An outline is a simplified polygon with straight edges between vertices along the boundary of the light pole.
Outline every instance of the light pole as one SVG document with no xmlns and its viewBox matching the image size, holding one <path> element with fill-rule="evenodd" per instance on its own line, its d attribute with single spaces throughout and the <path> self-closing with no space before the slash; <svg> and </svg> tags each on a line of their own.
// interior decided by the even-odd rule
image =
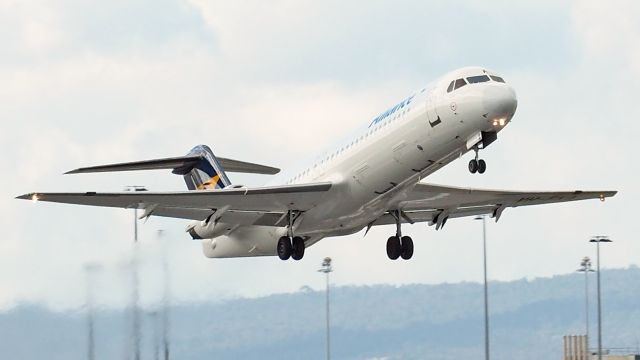
<svg viewBox="0 0 640 360">
<path fill-rule="evenodd" d="M 140 360 L 141 356 L 140 352 L 141 332 L 140 326 L 139 299 L 139 284 L 137 264 L 138 258 L 138 225 L 137 206 L 134 209 L 134 252 L 132 268 L 133 284 L 133 305 L 132 313 L 133 322 L 132 320 L 134 348 L 134 360 Z M 138 192 L 147 191 L 146 187 L 140 186 L 132 185 L 130 186 L 126 186 L 124 190 Z"/>
<path fill-rule="evenodd" d="M 332 261 L 331 257 L 327 257 L 323 260 L 322 267 L 318 271 L 326 274 L 326 356 L 327 360 L 330 360 L 330 312 L 329 275 L 333 271 L 331 263 Z"/>
<path fill-rule="evenodd" d="M 482 220 L 483 226 L 483 257 L 484 279 L 484 312 L 485 350 L 485 359 L 488 360 L 490 359 L 490 351 L 489 328 L 488 299 L 488 292 L 487 269 L 487 252 L 486 229 L 486 215 L 476 216 L 475 220 Z"/>
<path fill-rule="evenodd" d="M 87 360 L 95 360 L 95 331 L 94 310 L 93 275 L 100 270 L 100 265 L 93 263 L 89 263 L 84 266 L 86 277 L 86 299 L 87 321 L 88 332 L 87 335 Z"/>
<path fill-rule="evenodd" d="M 136 206 L 134 209 L 134 244 L 137 244 L 138 240 L 138 221 L 137 212 L 138 208 Z M 147 191 L 147 190 L 144 186 L 134 185 L 127 185 L 129 186 L 125 186 L 124 191 L 131 191 L 138 192 Z"/>
<path fill-rule="evenodd" d="M 162 248 L 163 274 L 163 283 L 164 287 L 163 291 L 162 312 L 162 326 L 163 360 L 169 360 L 170 349 L 169 348 L 169 310 L 170 292 L 169 273 L 168 262 L 166 254 L 166 244 L 164 241 L 160 241 Z M 159 240 L 162 240 L 164 234 L 164 230 L 157 230 L 157 236 Z"/>
<path fill-rule="evenodd" d="M 598 326 L 598 360 L 602 360 L 602 330 L 601 307 L 601 287 L 600 264 L 600 243 L 603 242 L 607 243 L 612 242 L 607 236 L 595 236 L 589 241 L 592 243 L 596 243 L 597 253 L 597 286 Z"/>
<path fill-rule="evenodd" d="M 153 332 L 153 360 L 160 360 L 160 347 L 159 332 L 158 311 L 150 311 L 149 316 L 151 321 Z"/>
<path fill-rule="evenodd" d="M 585 276 L 585 308 L 586 328 L 587 352 L 589 348 L 589 328 L 590 330 L 589 321 L 589 297 L 588 276 L 589 272 L 593 272 L 591 260 L 589 257 L 584 257 L 580 264 L 581 267 L 576 271 L 580 272 L 584 272 Z"/>
</svg>

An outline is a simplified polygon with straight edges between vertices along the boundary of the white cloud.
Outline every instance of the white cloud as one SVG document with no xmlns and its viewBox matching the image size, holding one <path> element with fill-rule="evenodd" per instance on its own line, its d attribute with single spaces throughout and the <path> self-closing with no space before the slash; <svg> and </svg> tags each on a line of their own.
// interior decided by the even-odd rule
<svg viewBox="0 0 640 360">
<path fill-rule="evenodd" d="M 257 1 L 251 2 L 239 2 L 191 0 L 190 3 L 200 10 L 207 24 L 213 31 L 220 42 L 220 46 L 225 55 L 237 58 L 244 58 L 248 61 L 252 61 L 256 55 L 267 51 L 280 41 L 279 36 L 285 36 L 290 39 L 299 36 L 293 29 L 302 29 L 306 27 L 309 14 L 313 13 L 314 2 L 308 1 L 278 0 L 267 3 Z"/>
<path fill-rule="evenodd" d="M 631 41 L 638 26 L 632 16 L 627 16 L 627 14 L 637 14 L 640 9 L 638 3 L 630 0 L 624 0 L 605 3 L 594 1 L 575 1 L 572 10 L 572 18 L 577 31 L 582 34 L 585 38 L 588 51 L 594 53 L 604 56 L 609 54 L 605 51 L 614 49 L 621 50 L 627 48 L 638 48 L 638 43 Z"/>
<path fill-rule="evenodd" d="M 47 0 L 40 0 L 27 2 L 10 0 L 0 1 L 0 29 L 4 34 L 0 36 L 4 40 L 8 41 L 14 54 L 19 53 L 24 53 L 34 55 L 41 55 L 65 44 L 67 40 L 67 35 L 64 27 L 63 22 L 55 8 L 55 3 Z M 4 45 L 8 43 L 3 40 Z"/>
<path fill-rule="evenodd" d="M 604 205 L 589 203 L 507 211 L 498 226 L 491 225 L 491 276 L 500 280 L 570 271 L 589 248 L 583 240 L 593 233 L 608 232 L 622 240 L 609 250 L 610 259 L 621 265 L 637 262 L 640 245 L 623 240 L 633 237 L 633 206 L 639 199 L 632 138 L 638 129 L 633 107 L 636 85 L 619 81 L 637 64 L 638 45 L 632 42 L 637 28 L 630 15 L 598 3 L 576 2 L 570 12 L 555 14 L 553 19 L 571 19 L 574 33 L 540 34 L 539 20 L 557 9 L 554 1 L 539 5 L 500 6 L 502 12 L 497 15 L 481 1 L 458 9 L 412 2 L 399 7 L 395 4 L 376 3 L 370 7 L 340 3 L 342 10 L 325 3 L 288 1 L 245 3 L 191 1 L 209 26 L 206 35 L 197 26 L 169 34 L 149 47 L 126 42 L 110 47 L 68 35 L 69 27 L 78 33 L 87 24 L 59 20 L 82 18 L 74 5 L 1 3 L 16 27 L 7 43 L 14 57 L 3 58 L 0 112 L 2 121 L 0 166 L 13 171 L 0 179 L 2 191 L 0 227 L 5 229 L 0 266 L 0 309 L 24 301 L 38 301 L 61 309 L 82 303 L 83 264 L 96 260 L 105 265 L 98 282 L 103 305 L 126 305 L 129 291 L 123 265 L 130 255 L 131 213 L 119 210 L 17 202 L 11 197 L 30 190 L 118 190 L 123 184 L 142 183 L 153 189 L 182 189 L 182 180 L 167 173 L 64 176 L 59 174 L 76 166 L 183 154 L 195 143 L 208 143 L 221 155 L 290 167 L 306 156 L 312 156 L 427 80 L 461 62 L 490 60 L 510 65 L 503 71 L 520 96 L 520 107 L 513 123 L 483 155 L 490 163 L 484 178 L 467 174 L 464 161 L 457 161 L 431 179 L 435 182 L 478 187 L 521 189 L 615 187 L 625 192 Z M 452 220 L 441 233 L 420 224 L 405 229 L 416 240 L 416 259 L 411 262 L 388 262 L 383 245 L 392 228 L 375 229 L 363 240 L 362 234 L 324 240 L 310 249 L 304 261 L 283 263 L 276 259 L 208 260 L 201 256 L 199 243 L 187 240 L 183 222 L 154 219 L 140 228 L 143 245 L 141 277 L 145 279 L 143 302 L 152 305 L 159 293 L 159 247 L 154 244 L 154 229 L 166 228 L 175 298 L 179 301 L 216 299 L 232 295 L 254 296 L 282 291 L 294 291 L 303 285 L 322 286 L 322 278 L 314 271 L 326 254 L 336 259 L 335 281 L 339 284 L 405 283 L 479 280 L 479 224 L 470 220 Z M 518 31 L 497 33 L 501 27 L 479 27 L 475 36 L 464 29 L 445 29 L 456 12 L 464 21 L 499 15 L 504 26 L 519 25 Z M 543 56 L 562 50 L 554 39 L 574 36 L 579 40 L 579 53 L 566 52 L 536 66 Z M 98 23 L 108 23 L 119 11 L 110 11 L 108 3 L 96 3 L 96 17 Z M 442 18 L 424 20 L 426 11 L 443 13 Z M 529 45 L 536 51 L 524 52 L 512 44 Z M 38 22 L 32 36 L 27 29 L 33 20 Z M 233 176 L 241 182 L 264 180 Z M 64 55 L 53 51 L 60 46 L 68 48 Z M 529 10 L 532 18 L 517 18 Z M 499 44 L 485 41 L 490 34 Z M 30 19 L 28 12 L 43 13 Z M 340 66 L 345 72 L 330 72 Z M 187 16 L 180 24 L 194 20 Z"/>
<path fill-rule="evenodd" d="M 582 39 L 586 51 L 586 55 L 595 58 L 593 64 L 603 61 L 610 66 L 624 65 L 626 70 L 633 70 L 636 76 L 640 76 L 640 45 L 637 40 L 637 35 L 640 31 L 640 25 L 636 20 L 640 10 L 640 3 L 632 0 L 622 0 L 606 2 L 590 1 L 575 1 L 572 11 L 572 19 L 575 30 Z"/>
</svg>

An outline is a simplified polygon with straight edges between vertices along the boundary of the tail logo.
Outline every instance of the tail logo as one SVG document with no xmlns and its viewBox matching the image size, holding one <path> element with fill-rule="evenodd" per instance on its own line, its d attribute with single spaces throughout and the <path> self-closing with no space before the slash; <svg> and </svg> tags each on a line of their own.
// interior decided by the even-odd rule
<svg viewBox="0 0 640 360">
<path fill-rule="evenodd" d="M 230 185 L 231 183 L 228 178 L 221 165 L 209 147 L 205 145 L 198 145 L 191 150 L 188 155 L 199 155 L 201 159 L 186 172 L 184 174 L 184 179 L 189 190 L 199 190 L 222 189 Z"/>
<path fill-rule="evenodd" d="M 218 188 L 224 188 L 225 186 L 221 179 L 220 175 L 216 175 L 209 180 L 197 186 L 197 190 L 213 189 Z"/>
</svg>

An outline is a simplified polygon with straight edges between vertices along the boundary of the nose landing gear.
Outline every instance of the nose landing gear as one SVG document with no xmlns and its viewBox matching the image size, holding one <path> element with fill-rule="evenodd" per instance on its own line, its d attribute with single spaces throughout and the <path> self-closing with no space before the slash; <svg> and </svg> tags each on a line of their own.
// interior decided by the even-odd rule
<svg viewBox="0 0 640 360">
<path fill-rule="evenodd" d="M 468 167 L 469 171 L 473 174 L 477 173 L 482 174 L 486 171 L 487 166 L 485 161 L 482 159 L 478 159 L 479 155 L 479 151 L 477 147 L 474 148 L 475 154 L 475 158 L 471 160 L 470 161 Z"/>
</svg>

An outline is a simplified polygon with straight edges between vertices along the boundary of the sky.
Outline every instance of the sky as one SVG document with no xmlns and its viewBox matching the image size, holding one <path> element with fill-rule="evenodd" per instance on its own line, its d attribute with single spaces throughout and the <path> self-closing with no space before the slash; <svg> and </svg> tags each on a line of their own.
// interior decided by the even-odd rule
<svg viewBox="0 0 640 360">
<path fill-rule="evenodd" d="M 489 167 L 483 177 L 467 173 L 468 154 L 424 181 L 457 186 L 517 190 L 619 190 L 614 199 L 506 210 L 498 224 L 488 223 L 489 279 L 502 281 L 574 272 L 583 256 L 596 256 L 588 240 L 593 235 L 608 235 L 615 241 L 603 249 L 602 267 L 626 267 L 640 262 L 636 205 L 640 200 L 640 173 L 635 146 L 640 130 L 637 96 L 640 92 L 640 3 L 632 0 L 595 1 L 410 1 L 334 1 L 280 0 L 268 1 L 140 0 L 89 1 L 57 0 L 0 0 L 0 167 L 0 211 L 0 311 L 31 302 L 60 311 L 82 306 L 87 281 L 94 287 L 98 304 L 105 307 L 124 307 L 130 299 L 133 228 L 132 211 L 18 201 L 14 196 L 33 191 L 119 191 L 126 185 L 143 185 L 152 190 L 184 190 L 183 180 L 167 171 L 63 176 L 63 172 L 82 166 L 183 155 L 196 144 L 209 144 L 217 155 L 288 168 L 299 166 L 409 94 L 448 71 L 475 64 L 498 71 L 516 90 L 520 102 L 514 120 L 482 155 Z M 403 228 L 416 242 L 413 261 L 389 261 L 385 252 L 385 240 L 395 230 L 387 226 L 345 237 L 326 239 L 308 249 L 303 262 L 281 262 L 277 257 L 211 260 L 203 257 L 199 244 L 184 232 L 186 221 L 153 218 L 141 225 L 138 252 L 142 302 L 149 307 L 157 305 L 162 293 L 162 263 L 167 262 L 173 302 L 215 301 L 295 291 L 306 285 L 320 290 L 325 280 L 316 271 L 326 255 L 334 259 L 333 285 L 354 285 L 428 283 L 479 281 L 482 275 L 481 224 L 473 219 L 454 219 L 440 232 L 421 223 Z M 269 181 L 269 177 L 231 174 L 232 182 L 256 187 Z M 87 264 L 98 266 L 89 276 Z"/>
</svg>

